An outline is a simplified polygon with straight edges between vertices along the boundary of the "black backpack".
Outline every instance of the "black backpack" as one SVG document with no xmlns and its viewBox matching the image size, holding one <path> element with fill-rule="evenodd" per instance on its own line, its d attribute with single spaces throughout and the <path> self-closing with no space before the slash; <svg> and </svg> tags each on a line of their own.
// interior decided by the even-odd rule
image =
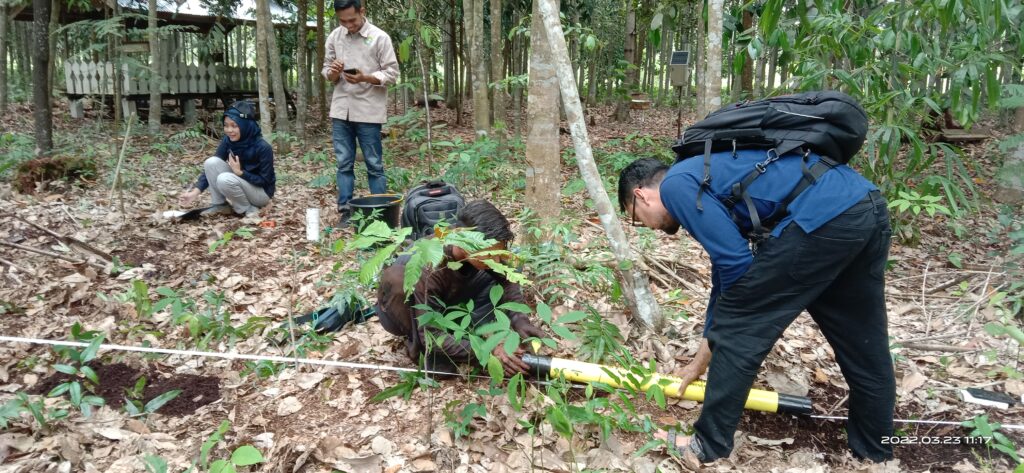
<svg viewBox="0 0 1024 473">
<path fill-rule="evenodd" d="M 695 156 L 704 155 L 704 176 L 697 198 L 697 208 L 703 211 L 701 197 L 711 184 L 710 165 L 710 154 L 723 151 L 746 149 L 766 149 L 766 158 L 743 179 L 732 186 L 731 195 L 722 202 L 731 210 L 740 201 L 746 203 L 753 228 L 747 237 L 756 243 L 768 235 L 775 224 L 787 215 L 789 204 L 826 171 L 838 165 L 847 163 L 860 149 L 866 138 L 868 124 L 866 112 L 852 97 L 837 91 L 818 91 L 730 104 L 710 114 L 704 119 L 687 128 L 672 149 L 676 152 L 677 162 Z M 776 211 L 763 219 L 758 215 L 751 199 L 746 191 L 755 179 L 766 171 L 766 167 L 783 155 L 796 150 L 803 154 L 803 177 L 790 193 L 785 197 Z M 810 151 L 819 154 L 823 159 L 809 167 L 805 165 Z"/>
<path fill-rule="evenodd" d="M 401 227 L 410 227 L 414 230 L 410 238 L 417 239 L 430 235 L 437 223 L 443 220 L 453 224 L 457 214 L 465 206 L 465 201 L 461 195 L 455 187 L 440 180 L 426 181 L 421 185 L 410 190 L 405 196 L 401 218 Z"/>
</svg>

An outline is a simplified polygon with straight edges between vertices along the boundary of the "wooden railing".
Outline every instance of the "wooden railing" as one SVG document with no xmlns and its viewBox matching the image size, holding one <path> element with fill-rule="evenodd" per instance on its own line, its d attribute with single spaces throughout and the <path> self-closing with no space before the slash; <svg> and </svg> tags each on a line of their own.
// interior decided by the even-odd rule
<svg viewBox="0 0 1024 473">
<path fill-rule="evenodd" d="M 214 93 L 218 91 L 255 91 L 257 87 L 256 68 L 230 68 L 208 64 L 193 65 L 177 63 L 167 65 L 161 85 L 161 94 L 197 94 Z M 65 63 L 66 94 L 71 95 L 113 95 L 114 67 L 110 62 L 75 61 Z M 150 93 L 150 83 L 148 70 L 123 64 L 121 68 L 121 94 L 126 95 L 143 95 Z"/>
</svg>

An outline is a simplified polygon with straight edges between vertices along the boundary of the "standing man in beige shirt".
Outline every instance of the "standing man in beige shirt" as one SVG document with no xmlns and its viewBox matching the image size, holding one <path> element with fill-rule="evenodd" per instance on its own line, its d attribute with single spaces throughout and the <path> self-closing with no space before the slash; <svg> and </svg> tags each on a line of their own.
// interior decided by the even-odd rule
<svg viewBox="0 0 1024 473">
<path fill-rule="evenodd" d="M 381 127 L 386 121 L 387 85 L 394 84 L 399 73 L 399 67 L 392 41 L 389 35 L 366 20 L 364 8 L 359 0 L 334 0 L 334 7 L 340 26 L 330 33 L 326 41 L 326 52 L 322 71 L 322 75 L 335 84 L 331 103 L 332 139 L 337 161 L 336 179 L 338 191 L 339 228 L 347 226 L 351 211 L 348 204 L 353 195 L 354 179 L 355 147 L 357 139 L 365 161 L 371 194 L 386 193 L 387 187 L 382 155 Z"/>
</svg>

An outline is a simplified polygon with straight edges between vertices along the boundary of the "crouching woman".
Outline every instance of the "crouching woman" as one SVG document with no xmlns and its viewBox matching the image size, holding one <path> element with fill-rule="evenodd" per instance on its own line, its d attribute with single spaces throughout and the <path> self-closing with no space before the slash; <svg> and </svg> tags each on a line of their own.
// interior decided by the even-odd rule
<svg viewBox="0 0 1024 473">
<path fill-rule="evenodd" d="M 202 215 L 234 214 L 249 217 L 258 217 L 260 209 L 266 206 L 274 195 L 276 179 L 272 146 L 263 139 L 260 128 L 255 119 L 254 107 L 249 103 L 244 101 L 233 104 L 223 115 L 224 136 L 214 155 L 205 160 L 204 169 L 193 186 L 178 197 L 183 208 L 191 206 L 203 191 L 209 188 L 211 196 L 211 207 L 204 211 Z"/>
</svg>

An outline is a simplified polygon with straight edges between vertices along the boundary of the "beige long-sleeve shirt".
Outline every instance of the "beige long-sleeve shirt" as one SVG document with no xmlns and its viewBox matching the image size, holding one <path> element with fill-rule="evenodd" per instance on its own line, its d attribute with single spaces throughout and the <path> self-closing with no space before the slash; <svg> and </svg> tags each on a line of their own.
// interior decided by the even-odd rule
<svg viewBox="0 0 1024 473">
<path fill-rule="evenodd" d="M 358 68 L 362 73 L 372 75 L 380 81 L 380 85 L 365 83 L 350 84 L 341 75 L 335 84 L 332 97 L 330 113 L 331 118 L 368 123 L 386 123 L 387 85 L 395 83 L 399 73 L 399 67 L 392 41 L 389 35 L 366 20 L 358 33 L 349 33 L 345 27 L 341 26 L 332 31 L 326 41 L 326 51 L 321 74 L 330 81 L 329 68 L 335 59 L 342 61 L 346 69 Z"/>
</svg>

